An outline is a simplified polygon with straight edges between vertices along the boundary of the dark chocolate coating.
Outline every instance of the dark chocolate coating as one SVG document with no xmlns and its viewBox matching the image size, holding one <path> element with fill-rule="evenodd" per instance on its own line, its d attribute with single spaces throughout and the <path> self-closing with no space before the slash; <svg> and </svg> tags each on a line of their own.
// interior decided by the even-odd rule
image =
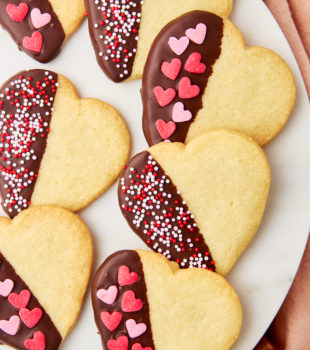
<svg viewBox="0 0 310 350">
<path fill-rule="evenodd" d="M 19 73 L 8 80 L 0 89 L 0 164 L 1 168 L 0 177 L 0 192 L 3 208 L 11 218 L 30 205 L 32 195 L 38 174 L 42 158 L 45 151 L 47 139 L 56 91 L 56 86 L 58 78 L 57 74 L 49 71 L 41 70 L 31 70 Z M 18 153 L 15 149 L 16 144 L 22 144 Z M 33 103 L 33 98 L 43 103 Z M 20 83 L 18 83 L 25 79 L 23 88 Z M 27 160 L 26 154 L 33 151 Z M 23 203 L 18 202 L 23 199 Z M 10 97 L 9 101 L 6 97 Z M 30 106 L 27 104 L 31 102 Z"/>
<path fill-rule="evenodd" d="M 29 7 L 29 10 L 26 17 L 20 22 L 13 21 L 7 13 L 6 8 L 8 4 L 20 5 L 21 1 L 19 0 L 0 0 L 0 23 L 4 29 L 8 31 L 20 50 L 24 51 L 32 58 L 42 63 L 46 63 L 55 57 L 65 39 L 65 33 L 59 20 L 56 14 L 53 10 L 52 6 L 48 0 L 23 0 L 22 2 L 26 3 Z M 28 50 L 24 48 L 22 43 L 25 36 L 31 37 L 32 33 L 39 30 L 43 37 L 43 43 L 41 51 L 39 53 Z M 49 13 L 53 19 L 44 27 L 36 29 L 32 23 L 30 13 L 33 8 L 39 8 L 42 14 L 45 13 Z"/>
<path fill-rule="evenodd" d="M 2 282 L 7 279 L 12 279 L 14 286 L 11 293 L 15 293 L 19 294 L 22 290 L 29 290 L 31 294 L 27 309 L 32 310 L 35 308 L 39 308 L 43 311 L 43 315 L 37 324 L 31 329 L 26 326 L 21 319 L 19 329 L 15 335 L 9 335 L 0 329 L 0 340 L 5 343 L 17 349 L 25 350 L 24 342 L 28 339 L 33 338 L 33 334 L 38 331 L 42 331 L 45 337 L 46 350 L 57 350 L 62 340 L 61 336 L 48 314 L 44 310 L 37 299 L 31 292 L 29 288 L 2 254 L 0 252 L 0 281 Z M 0 296 L 0 320 L 9 320 L 11 316 L 19 314 L 19 310 L 14 307 L 8 300 L 8 297 Z"/>
<path fill-rule="evenodd" d="M 88 17 L 89 31 L 96 56 L 97 61 L 101 68 L 109 78 L 115 82 L 120 82 L 130 77 L 136 53 L 137 43 L 137 38 L 140 26 L 140 18 L 137 14 L 141 14 L 141 0 L 133 0 L 127 1 L 122 5 L 120 0 L 117 5 L 114 0 L 109 1 L 105 7 L 103 4 L 103 0 L 99 0 L 99 4 L 95 4 L 95 0 L 85 0 Z M 119 8 L 129 6 L 129 9 L 121 9 L 122 16 L 115 14 L 115 8 Z M 110 43 L 104 43 L 110 35 L 118 37 Z M 110 56 L 114 52 L 108 53 L 108 50 L 115 51 L 115 55 L 119 54 L 119 58 Z M 125 24 L 119 22 L 120 17 L 125 18 Z M 129 25 L 129 20 L 135 19 L 133 25 Z M 129 36 L 125 35 L 124 30 L 128 30 Z M 117 25 L 121 27 L 115 31 Z M 121 44 L 120 38 L 125 41 Z M 106 11 L 101 11 L 102 7 Z M 106 28 L 110 25 L 110 29 Z M 104 59 L 108 56 L 108 60 Z M 126 67 L 122 66 L 126 63 Z M 117 24 L 114 23 L 116 20 Z"/>
<path fill-rule="evenodd" d="M 156 120 L 161 119 L 167 122 L 171 121 L 173 108 L 176 102 L 181 102 L 185 105 L 185 110 L 189 110 L 192 114 L 192 119 L 188 121 L 180 123 L 176 123 L 176 130 L 169 139 L 173 142 L 184 142 L 191 123 L 193 123 L 198 112 L 202 107 L 202 98 L 210 76 L 212 75 L 213 67 L 221 53 L 221 46 L 224 26 L 222 18 L 212 13 L 200 11 L 192 11 L 176 19 L 168 24 L 158 35 L 154 41 L 148 56 L 144 70 L 141 93 L 143 104 L 143 129 L 146 140 L 150 146 L 159 143 L 162 139 L 157 130 L 156 125 Z M 169 105 L 162 107 L 159 105 L 153 91 L 156 86 L 160 86 L 165 89 L 174 88 L 177 92 L 180 80 L 185 77 L 190 78 L 192 84 L 199 86 L 200 92 L 198 96 L 190 99 L 182 99 L 177 95 L 175 99 Z M 182 55 L 178 56 L 171 49 L 168 43 L 170 37 L 175 37 L 178 39 L 185 35 L 186 30 L 190 28 L 195 28 L 200 23 L 207 25 L 207 32 L 205 40 L 201 45 L 197 44 L 190 40 L 189 46 Z M 202 57 L 201 62 L 206 65 L 206 71 L 202 74 L 198 74 L 190 73 L 184 70 L 184 66 L 190 55 L 195 52 L 200 53 Z M 182 62 L 182 67 L 179 76 L 174 81 L 166 77 L 161 71 L 161 66 L 164 61 L 169 62 L 175 58 L 179 58 Z"/>
<path fill-rule="evenodd" d="M 203 267 L 210 270 L 215 270 L 215 265 L 208 247 L 187 205 L 173 182 L 156 161 L 147 151 L 138 154 L 130 160 L 127 166 L 123 171 L 120 177 L 118 192 L 120 208 L 129 225 L 148 246 L 155 251 L 161 253 L 169 259 L 180 264 L 180 268 L 197 267 Z M 157 164 L 151 166 L 152 161 Z M 151 178 L 156 179 L 152 182 Z"/>
<path fill-rule="evenodd" d="M 21 2 L 20 0 L 0 0 L 0 23 L 4 29 L 8 31 L 15 43 L 18 45 L 19 49 L 23 51 L 36 60 L 42 63 L 45 63 L 53 59 L 58 52 L 65 38 L 65 34 L 62 26 L 49 1 L 47 0 L 24 0 Z M 43 43 L 41 52 L 37 53 L 24 48 L 22 43 L 25 36 L 31 37 L 33 32 L 38 31 L 43 35 Z M 27 4 L 29 8 L 29 10 L 25 18 L 20 22 L 15 22 L 7 13 L 6 8 L 8 4 L 13 4 L 17 6 L 22 2 Z M 39 8 L 42 14 L 48 12 L 51 16 L 51 22 L 41 28 L 36 29 L 32 23 L 30 13 L 33 8 Z"/>
<path fill-rule="evenodd" d="M 136 343 L 140 343 L 143 347 L 150 347 L 155 350 L 152 334 L 150 319 L 150 314 L 147 296 L 147 289 L 144 277 L 142 262 L 137 252 L 132 250 L 123 250 L 115 253 L 107 258 L 97 271 L 92 286 L 92 303 L 94 311 L 94 317 L 102 339 L 103 348 L 108 350 L 107 342 L 111 339 L 116 339 L 123 334 L 128 337 L 129 350 Z M 135 294 L 135 298 L 143 300 L 143 308 L 136 312 L 123 312 L 121 305 L 123 294 L 128 291 L 133 291 Z M 115 331 L 111 332 L 106 328 L 101 320 L 100 316 L 102 311 L 107 311 L 111 313 L 115 311 L 121 312 L 123 317 L 121 322 Z M 123 265 L 127 266 L 131 272 L 136 272 L 139 276 L 138 280 L 134 284 L 126 286 L 119 286 L 118 281 L 118 274 L 119 268 Z M 146 324 L 147 328 L 145 333 L 138 337 L 133 339 L 128 335 L 125 323 L 129 319 L 134 319 L 138 323 L 142 323 Z M 115 302 L 111 305 L 106 304 L 99 299 L 96 294 L 99 289 L 107 289 L 111 286 L 117 286 L 118 290 L 118 294 Z"/>
</svg>

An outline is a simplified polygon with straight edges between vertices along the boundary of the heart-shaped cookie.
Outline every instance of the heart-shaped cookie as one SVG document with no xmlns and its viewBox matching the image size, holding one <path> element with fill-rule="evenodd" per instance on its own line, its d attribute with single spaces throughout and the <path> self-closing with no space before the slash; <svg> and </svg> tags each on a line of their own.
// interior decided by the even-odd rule
<svg viewBox="0 0 310 350">
<path fill-rule="evenodd" d="M 242 322 L 242 310 L 238 297 L 230 285 L 219 274 L 201 269 L 193 269 L 179 270 L 178 265 L 169 261 L 159 254 L 140 250 L 136 251 L 125 250 L 117 252 L 109 257 L 98 270 L 92 285 L 92 298 L 95 320 L 101 335 L 103 348 L 109 350 L 165 350 L 178 349 L 187 350 L 198 349 L 229 350 L 238 338 Z M 124 266 L 139 276 L 137 281 L 124 287 L 119 284 L 118 271 Z M 107 304 L 98 297 L 98 291 L 108 288 L 115 285 L 118 289 L 118 296 L 113 304 Z M 144 306 L 136 311 L 127 311 L 126 306 L 128 292 Z"/>
<path fill-rule="evenodd" d="M 0 90 L 0 129 L 1 133 L 0 148 L 1 175 L 0 180 L 0 192 L 4 209 L 11 218 L 30 205 L 51 204 L 77 211 L 87 205 L 101 194 L 115 181 L 128 158 L 130 142 L 128 132 L 125 123 L 116 110 L 102 101 L 88 98 L 80 100 L 72 84 L 63 76 L 50 71 L 38 70 L 31 70 L 18 74 L 5 83 Z"/>
<path fill-rule="evenodd" d="M 116 82 L 122 81 L 126 79 L 134 79 L 141 78 L 146 59 L 153 40 L 163 27 L 171 21 L 184 13 L 195 10 L 204 10 L 213 12 L 225 17 L 229 15 L 232 8 L 233 0 L 194 0 L 188 1 L 168 0 L 130 0 L 121 2 L 117 0 L 104 1 L 106 0 L 85 0 L 89 22 L 89 30 L 98 63 L 109 78 Z M 171 44 L 175 51 L 180 54 L 185 50 L 189 40 L 186 38 L 175 38 L 171 40 Z"/>
<path fill-rule="evenodd" d="M 234 130 L 250 136 L 263 146 L 275 137 L 286 123 L 294 106 L 296 95 L 296 89 L 294 79 L 290 70 L 286 63 L 274 52 L 261 47 L 247 47 L 241 33 L 229 20 L 208 12 L 194 11 L 180 17 L 166 26 L 159 34 L 153 43 L 145 67 L 142 84 L 143 116 L 143 128 L 146 139 L 150 146 L 165 140 L 156 124 L 159 119 L 166 122 L 174 121 L 174 109 L 177 104 L 183 103 L 186 110 L 191 113 L 192 118 L 178 121 L 174 133 L 169 136 L 169 141 L 182 142 L 188 142 L 194 138 L 211 129 L 222 128 Z M 161 88 L 175 92 L 174 96 L 163 105 L 158 100 L 156 92 Z M 188 39 L 188 44 L 181 54 L 171 44 L 171 40 L 181 40 L 181 38 Z M 169 68 L 174 74 L 167 73 L 162 67 Z M 172 62 L 178 63 L 178 69 L 171 70 L 175 66 Z"/>
<path fill-rule="evenodd" d="M 48 62 L 57 54 L 63 42 L 78 28 L 84 17 L 85 12 L 85 8 L 83 0 L 72 0 L 68 1 L 50 0 L 2 0 L 0 3 L 0 23 L 9 33 L 20 49 L 39 62 Z"/>
<path fill-rule="evenodd" d="M 194 267 L 201 267 L 216 271 L 221 274 L 227 274 L 254 237 L 262 218 L 270 186 L 270 169 L 264 152 L 252 139 L 231 131 L 215 130 L 198 137 L 186 145 L 179 143 L 161 143 L 137 155 L 131 159 L 122 173 L 119 185 L 119 201 L 122 212 L 130 226 L 149 247 L 171 260 L 178 262 L 181 268 Z"/>
<path fill-rule="evenodd" d="M 65 209 L 49 206 L 41 206 L 25 210 L 12 220 L 2 217 L 0 219 L 0 277 L 2 293 L 0 299 L 0 341 L 12 346 L 17 349 L 42 350 L 48 349 L 56 350 L 61 342 L 69 333 L 78 317 L 90 276 L 93 257 L 93 250 L 91 236 L 86 226 L 78 216 Z"/>
</svg>

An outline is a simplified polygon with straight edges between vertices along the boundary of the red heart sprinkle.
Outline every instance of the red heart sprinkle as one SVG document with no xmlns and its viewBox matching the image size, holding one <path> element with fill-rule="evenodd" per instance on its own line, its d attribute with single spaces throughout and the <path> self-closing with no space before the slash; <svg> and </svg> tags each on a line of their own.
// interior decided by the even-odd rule
<svg viewBox="0 0 310 350">
<path fill-rule="evenodd" d="M 176 128 L 176 124 L 172 121 L 170 121 L 167 123 L 163 120 L 162 119 L 158 119 L 156 122 L 156 127 L 158 132 L 162 139 L 166 140 L 167 139 L 175 132 Z"/>
<path fill-rule="evenodd" d="M 28 328 L 32 328 L 38 323 L 41 318 L 43 314 L 43 313 L 42 309 L 38 308 L 34 308 L 33 310 L 30 310 L 26 308 L 24 308 L 19 311 L 19 315 L 23 322 Z"/>
<path fill-rule="evenodd" d="M 162 63 L 161 70 L 163 74 L 167 77 L 172 80 L 175 80 L 178 76 L 180 72 L 182 65 L 181 59 L 175 58 L 170 63 L 165 61 L 165 62 Z"/>
<path fill-rule="evenodd" d="M 204 73 L 206 69 L 206 65 L 202 63 L 201 62 L 201 54 L 197 52 L 193 52 L 189 57 L 186 63 L 184 69 L 189 72 L 192 73 L 196 74 L 200 74 Z"/>
<path fill-rule="evenodd" d="M 118 274 L 118 281 L 120 286 L 125 286 L 133 284 L 138 280 L 138 274 L 135 272 L 130 272 L 130 270 L 126 265 L 122 265 L 119 269 Z"/>
<path fill-rule="evenodd" d="M 125 312 L 133 312 L 141 310 L 143 307 L 143 303 L 141 299 L 136 299 L 135 297 L 135 293 L 132 291 L 126 291 L 123 296 L 122 303 L 122 310 Z"/>
<path fill-rule="evenodd" d="M 45 338 L 44 334 L 40 331 L 36 331 L 38 332 L 35 332 L 33 338 L 31 339 L 27 339 L 24 343 L 24 345 L 27 349 L 32 350 L 45 350 Z"/>
<path fill-rule="evenodd" d="M 16 22 L 20 22 L 25 18 L 27 14 L 29 9 L 27 4 L 25 3 L 21 3 L 17 6 L 13 4 L 8 4 L 6 8 L 6 11 L 10 18 Z"/>
<path fill-rule="evenodd" d="M 26 308 L 29 302 L 31 294 L 30 293 L 28 290 L 22 290 L 19 294 L 15 293 L 11 293 L 8 298 L 9 301 L 15 308 L 20 309 Z"/>
<path fill-rule="evenodd" d="M 132 347 L 132 349 L 130 350 L 153 350 L 153 348 L 149 347 L 143 348 L 141 344 L 139 343 L 135 343 Z"/>
<path fill-rule="evenodd" d="M 127 336 L 123 335 L 116 340 L 112 339 L 108 341 L 108 349 L 111 350 L 127 350 L 128 348 L 128 340 Z"/>
<path fill-rule="evenodd" d="M 174 89 L 173 88 L 169 88 L 166 90 L 165 90 L 160 86 L 156 86 L 153 91 L 158 103 L 161 107 L 164 107 L 168 105 L 172 102 L 176 95 L 176 93 Z"/>
<path fill-rule="evenodd" d="M 183 78 L 182 78 L 179 84 L 179 97 L 183 99 L 189 99 L 195 97 L 199 94 L 200 90 L 199 86 L 195 85 L 191 85 L 191 81 L 189 78 L 185 77 Z"/>
<path fill-rule="evenodd" d="M 34 31 L 31 37 L 25 36 L 23 39 L 23 44 L 24 48 L 30 51 L 37 52 L 35 53 L 40 53 L 42 48 L 43 42 L 43 38 L 42 34 L 38 31 Z"/>
<path fill-rule="evenodd" d="M 112 314 L 107 311 L 103 311 L 101 314 L 101 319 L 103 323 L 110 332 L 111 330 L 111 332 L 118 328 L 119 325 L 122 319 L 122 313 L 116 311 L 112 313 Z"/>
</svg>

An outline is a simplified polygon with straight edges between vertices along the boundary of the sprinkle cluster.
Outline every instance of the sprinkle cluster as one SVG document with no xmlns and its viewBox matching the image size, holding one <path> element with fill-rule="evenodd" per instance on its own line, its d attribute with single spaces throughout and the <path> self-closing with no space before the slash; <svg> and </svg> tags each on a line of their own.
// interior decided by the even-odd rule
<svg viewBox="0 0 310 350">
<path fill-rule="evenodd" d="M 19 48 L 31 57 L 40 62 L 45 63 L 51 60 L 59 50 L 65 38 L 65 34 L 62 25 L 57 16 L 54 12 L 52 4 L 47 0 L 2 0 L 0 3 L 0 23 L 4 29 L 8 31 Z"/>
<path fill-rule="evenodd" d="M 0 97 L 0 125 L 1 141 L 0 145 L 1 173 L 0 177 L 2 185 L 2 205 L 9 215 L 13 216 L 30 205 L 30 198 L 38 173 L 40 163 L 46 144 L 46 138 L 49 132 L 49 124 L 53 107 L 53 102 L 56 91 L 57 85 L 55 78 L 51 73 L 46 71 L 41 73 L 41 79 L 35 79 L 27 73 L 27 77 L 23 75 L 13 78 L 1 92 Z"/>
<path fill-rule="evenodd" d="M 4 332 L 12 336 L 19 334 L 23 323 L 26 327 L 31 329 L 37 326 L 41 319 L 43 315 L 43 310 L 40 308 L 36 308 L 31 310 L 27 308 L 31 298 L 31 294 L 28 289 L 24 289 L 18 294 L 12 291 L 15 284 L 11 279 L 5 279 L 4 281 L 0 281 L 1 285 L 0 295 L 3 297 L 8 298 L 8 302 L 16 309 L 15 313 L 9 318 L 9 322 L 6 318 L 0 320 L 0 329 Z M 34 332 L 34 337 L 32 338 L 25 339 L 24 344 L 25 348 L 30 349 L 32 348 L 31 345 L 34 341 L 34 339 L 39 338 L 41 347 L 39 348 L 43 350 L 45 349 L 45 337 L 43 332 L 39 330 L 39 331 Z"/>
<path fill-rule="evenodd" d="M 173 58 L 170 62 L 164 61 L 161 66 L 161 72 L 171 83 L 184 73 L 192 73 L 191 77 L 183 76 L 179 81 L 177 89 L 171 88 L 164 90 L 162 86 L 158 85 L 152 90 L 155 96 L 158 104 L 161 108 L 168 106 L 174 101 L 174 105 L 172 109 L 171 120 L 167 122 L 162 119 L 157 119 L 156 124 L 157 132 L 163 140 L 167 140 L 177 131 L 177 124 L 192 121 L 194 115 L 190 109 L 186 111 L 184 103 L 188 100 L 195 105 L 195 99 L 201 95 L 201 87 L 192 83 L 193 78 L 198 82 L 194 75 L 200 75 L 205 73 L 207 67 L 202 61 L 202 56 L 200 52 L 196 51 L 190 53 L 189 48 L 196 44 L 198 45 L 197 50 L 204 51 L 200 46 L 205 43 L 207 28 L 206 24 L 202 23 L 198 23 L 195 29 L 191 27 L 184 31 L 185 36 L 183 36 L 178 39 L 175 37 L 170 37 L 168 41 L 168 45 L 174 54 L 181 57 L 184 53 L 188 57 L 183 68 L 183 61 L 179 58 Z M 178 101 L 175 100 L 178 94 Z"/>
<path fill-rule="evenodd" d="M 48 349 L 52 350 L 58 349 L 61 338 L 52 321 L 25 283 L 16 273 L 14 269 L 0 252 L 0 334 L 1 340 L 11 346 L 15 349 L 43 350 Z"/>
<path fill-rule="evenodd" d="M 103 57 L 105 61 L 111 61 L 115 64 L 115 68 L 119 71 L 119 77 L 123 79 L 130 74 L 129 69 L 129 61 L 132 67 L 134 57 L 136 52 L 136 44 L 132 44 L 132 40 L 136 42 L 138 39 L 138 34 L 141 16 L 141 5 L 143 4 L 143 0 L 93 0 L 98 10 L 102 13 L 101 20 L 94 23 L 94 29 L 101 30 L 98 34 L 99 40 L 103 42 L 106 50 L 99 51 L 98 55 Z"/>
<path fill-rule="evenodd" d="M 103 329 L 112 332 L 117 331 L 116 335 L 122 322 L 124 322 L 126 327 L 127 333 L 120 336 L 116 339 L 110 338 L 107 344 L 109 349 L 128 349 L 129 342 L 129 338 L 134 339 L 134 343 L 131 349 L 141 349 L 142 347 L 141 343 L 137 343 L 138 338 L 147 332 L 148 326 L 142 322 L 138 323 L 133 317 L 133 315 L 127 315 L 127 313 L 136 313 L 145 307 L 142 299 L 136 298 L 135 292 L 130 288 L 124 292 L 123 287 L 135 285 L 138 290 L 140 288 L 136 285 L 139 280 L 139 275 L 135 272 L 131 272 L 129 267 L 126 265 L 121 265 L 118 271 L 118 285 L 110 285 L 108 289 L 101 288 L 96 293 L 97 298 L 103 303 L 104 307 L 100 313 L 100 320 L 105 328 Z M 109 311 L 110 304 L 113 309 L 112 315 Z M 140 320 L 143 319 L 144 315 L 140 315 Z M 152 350 L 154 349 L 148 346 L 148 350 Z"/>
<path fill-rule="evenodd" d="M 112 255 L 98 270 L 92 288 L 92 297 L 96 324 L 101 335 L 103 348 L 113 350 L 151 350 L 155 349 L 153 340 L 149 305 L 147 295 L 147 289 L 144 276 L 142 264 L 140 257 L 136 251 L 128 250 L 123 250 Z"/>
<path fill-rule="evenodd" d="M 215 266 L 207 246 L 195 222 L 194 217 L 174 185 L 151 155 L 148 155 L 145 166 L 138 169 L 130 166 L 126 171 L 126 176 L 121 178 L 120 188 L 123 197 L 121 206 L 124 214 L 131 224 L 138 232 L 142 234 L 142 238 L 151 248 L 169 259 L 178 262 L 181 268 L 192 267 L 199 267 L 214 270 Z"/>
</svg>

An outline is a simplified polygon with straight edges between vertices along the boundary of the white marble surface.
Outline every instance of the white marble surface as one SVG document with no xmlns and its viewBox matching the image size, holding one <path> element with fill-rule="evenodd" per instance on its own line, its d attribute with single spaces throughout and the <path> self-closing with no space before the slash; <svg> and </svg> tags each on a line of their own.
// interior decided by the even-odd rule
<svg viewBox="0 0 310 350">
<path fill-rule="evenodd" d="M 310 184 L 309 180 L 310 168 L 310 107 L 298 68 L 288 45 L 275 21 L 261 0 L 236 0 L 232 18 L 244 33 L 248 44 L 267 46 L 283 56 L 292 68 L 297 82 L 298 96 L 296 108 L 286 127 L 276 140 L 265 148 L 271 164 L 272 174 L 272 185 L 265 216 L 255 239 L 228 277 L 240 296 L 244 310 L 244 324 L 240 338 L 233 350 L 251 350 L 263 334 L 279 308 L 287 292 L 300 261 L 310 225 Z M 66 44 L 58 57 L 47 65 L 37 63 L 18 50 L 8 34 L 0 29 L 0 82 L 4 81 L 17 72 L 29 68 L 47 68 L 66 75 L 76 86 L 82 97 L 96 97 L 112 104 L 121 112 L 128 124 L 132 137 L 132 155 L 147 147 L 142 131 L 141 122 L 142 107 L 139 93 L 140 81 L 124 84 L 114 84 L 107 79 L 97 66 L 85 22 L 79 30 Z M 118 207 L 115 185 L 94 203 L 80 213 L 92 232 L 95 245 L 95 270 L 109 254 L 120 249 L 128 249 L 145 248 L 144 244 L 128 227 Z M 93 319 L 89 291 L 88 291 L 79 321 L 60 349 L 67 350 L 101 350 L 100 339 Z M 2 346 L 3 350 L 9 347 Z"/>
</svg>

